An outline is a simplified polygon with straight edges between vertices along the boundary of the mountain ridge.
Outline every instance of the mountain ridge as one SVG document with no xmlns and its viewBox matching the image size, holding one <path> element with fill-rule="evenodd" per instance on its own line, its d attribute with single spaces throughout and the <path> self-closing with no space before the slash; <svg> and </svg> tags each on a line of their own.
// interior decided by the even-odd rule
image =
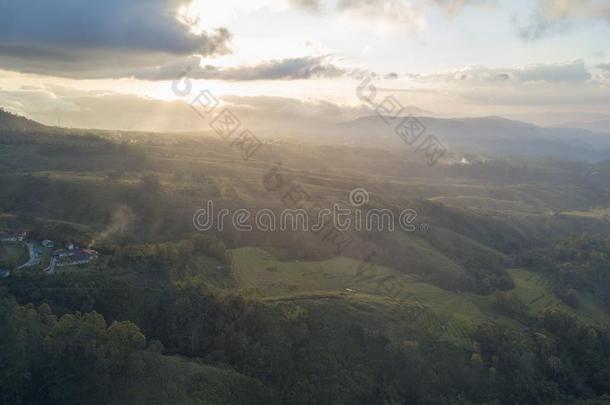
<svg viewBox="0 0 610 405">
<path fill-rule="evenodd" d="M 547 128 L 524 122 L 495 116 L 455 118 L 441 118 L 421 116 L 414 116 L 425 129 L 424 134 L 432 134 L 436 136 L 451 149 L 466 153 L 477 153 L 494 155 L 501 154 L 524 156 L 545 156 L 589 161 L 594 162 L 610 158 L 610 139 L 605 134 L 577 128 Z M 366 115 L 353 120 L 340 123 L 329 131 L 331 135 L 345 137 L 347 141 L 375 145 L 383 144 L 394 147 L 403 142 L 393 130 L 408 116 L 393 117 L 374 115 Z"/>
<path fill-rule="evenodd" d="M 17 114 L 12 113 L 0 107 L 0 129 L 8 130 L 27 131 L 37 130 L 48 129 L 49 127 L 38 122 Z"/>
</svg>

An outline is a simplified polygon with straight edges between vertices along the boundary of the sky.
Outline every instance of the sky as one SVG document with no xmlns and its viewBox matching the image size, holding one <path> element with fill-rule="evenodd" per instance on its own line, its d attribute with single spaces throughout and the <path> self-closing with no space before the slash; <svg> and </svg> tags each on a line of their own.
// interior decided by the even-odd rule
<svg viewBox="0 0 610 405">
<path fill-rule="evenodd" d="M 155 130 L 197 130 L 206 126 L 186 106 L 200 90 L 206 89 L 255 127 L 272 127 L 280 121 L 306 126 L 313 122 L 338 122 L 371 113 L 358 96 L 358 86 L 367 78 L 371 78 L 381 97 L 393 96 L 410 111 L 448 117 L 498 115 L 552 125 L 557 120 L 590 120 L 610 114 L 610 0 L 132 0 L 0 0 L 0 107 L 47 123 L 78 127 Z M 186 73 L 192 92 L 176 92 L 172 84 Z"/>
</svg>

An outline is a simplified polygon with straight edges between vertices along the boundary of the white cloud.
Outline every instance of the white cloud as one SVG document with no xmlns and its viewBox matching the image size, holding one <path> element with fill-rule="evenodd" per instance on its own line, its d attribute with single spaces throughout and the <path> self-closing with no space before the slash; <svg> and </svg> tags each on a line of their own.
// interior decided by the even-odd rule
<svg viewBox="0 0 610 405">
<path fill-rule="evenodd" d="M 581 60 L 563 63 L 530 65 L 502 69 L 477 66 L 426 75 L 400 75 L 396 78 L 378 78 L 375 83 L 379 91 L 379 101 L 392 94 L 405 106 L 413 104 L 436 113 L 459 115 L 506 115 L 526 109 L 546 110 L 579 106 L 579 110 L 587 109 L 593 111 L 610 106 L 610 78 L 606 79 L 608 66 L 587 67 Z M 56 123 L 57 114 L 61 115 L 62 123 L 71 126 L 165 131 L 170 130 L 208 130 L 208 125 L 183 102 L 173 102 L 151 99 L 107 91 L 84 91 L 51 85 L 37 86 L 30 81 L 26 87 L 0 91 L 0 105 L 7 106 L 10 110 L 50 124 Z M 353 98 L 338 102 L 324 101 L 322 96 L 305 100 L 291 97 L 296 91 L 286 92 L 287 97 L 263 96 L 238 96 L 230 89 L 217 96 L 250 128 L 276 128 L 281 130 L 289 127 L 315 131 L 316 126 L 350 119 L 360 115 L 373 114 L 370 109 L 358 107 L 356 95 L 357 81 L 343 78 L 343 87 L 336 87 L 343 94 L 351 94 Z M 234 83 L 232 89 L 239 89 L 244 83 Z"/>
<path fill-rule="evenodd" d="M 413 30 L 419 30 L 425 26 L 424 11 L 420 8 L 415 6 L 412 2 L 397 0 L 339 0 L 337 7 L 339 11 L 351 18 L 371 23 L 373 21 L 389 26 L 399 26 L 406 29 Z"/>
<path fill-rule="evenodd" d="M 513 21 L 519 35 L 522 39 L 530 41 L 538 40 L 547 36 L 564 33 L 570 30 L 579 23 L 586 22 L 597 21 L 610 22 L 610 4 L 605 0 L 538 0 L 536 7 L 526 21 L 515 17 Z"/>
<path fill-rule="evenodd" d="M 519 67 L 500 69 L 494 69 L 481 66 L 470 66 L 459 69 L 446 72 L 427 75 L 416 75 L 411 77 L 413 77 L 428 81 L 455 82 L 488 82 L 499 83 L 506 82 L 519 83 L 535 82 L 558 83 L 563 82 L 584 83 L 592 78 L 583 60 L 570 61 L 572 62 L 541 64 L 531 64 Z"/>
<path fill-rule="evenodd" d="M 441 8 L 446 14 L 451 15 L 455 15 L 461 12 L 465 7 L 470 6 L 493 6 L 495 1 L 493 0 L 430 0 L 432 4 L 433 4 Z"/>
<path fill-rule="evenodd" d="M 59 117 L 64 126 L 87 128 L 97 128 L 123 130 L 169 131 L 210 131 L 209 121 L 202 118 L 185 101 L 165 101 L 106 91 L 87 91 L 52 85 L 47 85 L 35 90 L 26 90 L 0 91 L 0 104 L 11 111 L 50 125 L 56 125 Z M 368 111 L 363 108 L 355 108 L 318 99 L 306 100 L 285 97 L 249 96 L 218 96 L 225 107 L 229 107 L 247 129 L 254 130 L 258 128 L 291 129 L 297 128 L 306 131 L 320 125 L 354 118 Z"/>
<path fill-rule="evenodd" d="M 289 3 L 293 6 L 299 8 L 304 9 L 311 12 L 316 12 L 320 11 L 321 7 L 320 1 L 318 0 L 289 0 Z"/>
<path fill-rule="evenodd" d="M 124 72 L 123 74 L 146 80 L 173 80 L 188 67 L 188 77 L 196 79 L 235 81 L 278 80 L 290 80 L 339 77 L 351 74 L 350 70 L 338 66 L 331 56 L 325 55 L 320 56 L 308 56 L 267 61 L 256 64 L 230 67 L 221 67 L 210 65 L 201 65 L 202 61 L 200 57 L 193 56 L 184 60 L 157 67 Z"/>
</svg>

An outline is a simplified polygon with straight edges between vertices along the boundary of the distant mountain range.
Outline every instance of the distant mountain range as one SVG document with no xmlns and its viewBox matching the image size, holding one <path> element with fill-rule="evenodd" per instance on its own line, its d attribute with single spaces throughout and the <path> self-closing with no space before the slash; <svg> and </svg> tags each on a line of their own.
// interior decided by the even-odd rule
<svg viewBox="0 0 610 405">
<path fill-rule="evenodd" d="M 580 128 L 585 129 L 596 132 L 603 132 L 607 133 L 610 138 L 610 119 L 605 120 L 601 120 L 589 122 L 570 122 L 560 125 L 560 127 L 575 128 Z"/>
<path fill-rule="evenodd" d="M 572 111 L 546 111 L 542 112 L 518 113 L 510 113 L 506 118 L 514 119 L 514 120 L 532 123 L 539 126 L 548 127 L 565 127 L 569 125 L 569 123 L 588 123 L 605 120 L 610 120 L 610 114 L 605 113 Z M 578 125 L 573 127 L 581 128 Z"/>
<path fill-rule="evenodd" d="M 467 153 L 495 155 L 544 156 L 578 160 L 598 161 L 610 158 L 610 135 L 579 128 L 546 128 L 527 123 L 496 117 L 449 119 L 426 117 L 416 117 L 426 129 L 424 136 L 431 133 L 438 138 L 451 150 Z M 351 143 L 394 147 L 401 144 L 405 145 L 394 129 L 404 117 L 394 119 L 378 116 L 367 116 L 340 124 L 329 130 L 329 135 Z"/>
<path fill-rule="evenodd" d="M 610 134 L 579 128 L 549 128 L 499 117 L 463 118 L 437 118 L 426 116 L 416 117 L 426 129 L 420 140 L 430 135 L 434 135 L 446 145 L 450 152 L 461 154 L 477 154 L 490 156 L 507 155 L 511 156 L 548 157 L 595 162 L 610 159 Z M 415 146 L 406 145 L 393 129 L 406 117 L 392 119 L 375 115 L 362 117 L 338 124 L 319 124 L 306 135 L 313 140 L 322 140 L 333 143 L 395 148 L 400 147 L 405 148 L 405 153 L 412 152 Z M 16 115 L 0 109 L 0 129 L 22 131 L 48 130 L 52 128 L 21 116 Z M 599 128 L 603 128 L 603 121 L 599 121 Z M 416 114 L 421 110 L 413 107 Z"/>
</svg>

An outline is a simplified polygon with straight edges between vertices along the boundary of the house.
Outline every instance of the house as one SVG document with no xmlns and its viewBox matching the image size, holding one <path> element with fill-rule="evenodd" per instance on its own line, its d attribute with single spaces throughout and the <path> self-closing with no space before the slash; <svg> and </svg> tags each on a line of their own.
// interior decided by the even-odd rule
<svg viewBox="0 0 610 405">
<path fill-rule="evenodd" d="M 42 245 L 46 248 L 52 248 L 54 247 L 54 243 L 50 240 L 44 240 L 42 243 Z"/>
<path fill-rule="evenodd" d="M 51 254 L 52 256 L 60 258 L 63 257 L 68 256 L 68 251 L 67 251 L 64 249 L 60 249 L 53 251 Z"/>
<path fill-rule="evenodd" d="M 11 242 L 23 242 L 27 236 L 27 232 L 22 230 L 0 230 L 0 241 Z"/>
<path fill-rule="evenodd" d="M 69 242 L 67 242 L 66 241 L 65 246 L 68 250 L 74 250 L 75 247 L 73 243 Z"/>
<path fill-rule="evenodd" d="M 99 255 L 97 251 L 90 249 L 75 249 L 73 250 L 58 250 L 53 252 L 52 255 L 57 258 L 57 266 L 71 266 L 90 263 L 92 261 L 96 259 Z"/>
</svg>

